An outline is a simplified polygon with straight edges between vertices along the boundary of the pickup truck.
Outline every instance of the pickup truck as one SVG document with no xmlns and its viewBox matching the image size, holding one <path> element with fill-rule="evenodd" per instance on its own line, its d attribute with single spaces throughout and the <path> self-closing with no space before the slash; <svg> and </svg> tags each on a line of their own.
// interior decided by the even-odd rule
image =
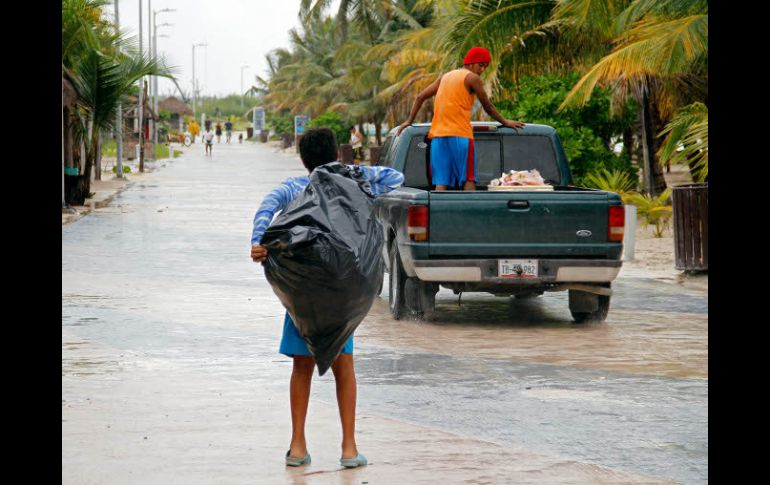
<svg viewBox="0 0 770 485">
<path fill-rule="evenodd" d="M 390 310 L 395 320 L 410 315 L 424 318 L 434 311 L 436 294 L 441 286 L 455 292 L 487 292 L 500 296 L 527 298 L 541 295 L 546 291 L 569 291 L 569 309 L 576 322 L 603 321 L 607 315 L 612 294 L 611 283 L 620 272 L 625 213 L 620 197 L 616 193 L 574 186 L 564 151 L 555 128 L 530 123 L 517 131 L 495 123 L 473 122 L 478 180 L 475 191 L 449 190 L 436 192 L 429 179 L 430 141 L 426 138 L 431 124 L 414 124 L 405 128 L 398 137 L 394 128 L 387 136 L 377 164 L 394 168 L 406 175 L 403 186 L 376 199 L 375 213 L 385 232 L 384 256 L 389 277 Z M 506 171 L 538 169 L 552 191 L 488 191 L 489 182 Z"/>
</svg>

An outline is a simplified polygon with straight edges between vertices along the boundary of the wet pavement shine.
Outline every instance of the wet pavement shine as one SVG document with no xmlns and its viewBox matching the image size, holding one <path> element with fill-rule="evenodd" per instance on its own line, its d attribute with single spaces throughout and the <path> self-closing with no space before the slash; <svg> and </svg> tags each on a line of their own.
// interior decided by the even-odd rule
<svg viewBox="0 0 770 485">
<path fill-rule="evenodd" d="M 463 294 L 461 303 L 451 291 L 440 290 L 435 314 L 428 321 L 392 320 L 387 309 L 387 276 L 383 293 L 357 331 L 355 357 L 358 381 L 357 441 L 371 465 L 354 471 L 338 466 L 340 433 L 332 374 L 314 379 L 307 428 L 311 466 L 287 470 L 282 461 L 290 436 L 288 389 L 291 360 L 277 353 L 284 311 L 264 278 L 261 266 L 251 262 L 248 255 L 253 215 L 263 196 L 287 177 L 306 173 L 293 152 L 277 152 L 265 145 L 214 144 L 214 156 L 205 158 L 202 145 L 194 145 L 180 158 L 159 163 L 155 170 L 115 197 L 110 205 L 62 228 L 62 483 L 620 483 L 707 483 L 708 467 L 708 298 L 706 292 L 646 278 L 622 276 L 613 285 L 615 293 L 606 323 L 578 325 L 571 322 L 565 291 L 523 301 L 478 293 Z"/>
</svg>

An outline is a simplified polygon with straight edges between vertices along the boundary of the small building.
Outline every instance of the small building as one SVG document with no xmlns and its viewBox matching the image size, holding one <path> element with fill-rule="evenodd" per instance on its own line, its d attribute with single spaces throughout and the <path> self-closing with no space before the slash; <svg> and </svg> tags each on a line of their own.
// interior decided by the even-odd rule
<svg viewBox="0 0 770 485">
<path fill-rule="evenodd" d="M 184 133 L 183 118 L 184 115 L 193 116 L 193 110 L 184 102 L 173 96 L 170 96 L 159 102 L 158 107 L 159 112 L 162 111 L 167 111 L 172 114 L 169 123 L 172 128 Z"/>
</svg>

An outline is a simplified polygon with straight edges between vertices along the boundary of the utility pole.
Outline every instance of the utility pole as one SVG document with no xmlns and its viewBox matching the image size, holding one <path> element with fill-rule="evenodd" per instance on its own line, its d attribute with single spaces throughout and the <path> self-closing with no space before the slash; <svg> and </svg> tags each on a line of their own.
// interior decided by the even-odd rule
<svg viewBox="0 0 770 485">
<path fill-rule="evenodd" d="M 122 161 L 123 151 L 122 136 L 123 132 L 122 125 L 122 104 L 118 102 L 116 117 L 116 162 L 116 177 L 119 179 L 124 179 L 123 174 Z M 119 0 L 114 0 L 115 19 L 116 29 L 119 29 Z"/>
<path fill-rule="evenodd" d="M 144 90 L 143 86 L 144 86 L 143 78 L 140 78 L 139 82 L 140 86 L 138 112 L 139 135 L 138 139 L 139 153 L 139 171 L 143 173 L 144 163 L 144 144 L 143 113 L 143 105 L 144 101 L 143 96 Z M 141 56 L 143 54 L 142 43 L 142 4 L 144 0 L 139 0 L 139 52 Z"/>
<path fill-rule="evenodd" d="M 193 110 L 194 114 L 193 116 L 195 119 L 197 115 L 196 100 L 197 96 L 196 89 L 195 66 L 195 48 L 199 46 L 206 46 L 206 43 L 192 44 L 192 77 L 193 99 Z"/>
<path fill-rule="evenodd" d="M 245 108 L 244 107 L 244 98 L 243 79 L 243 69 L 246 68 L 251 67 L 247 65 L 242 65 L 241 68 L 241 109 Z"/>
<path fill-rule="evenodd" d="M 152 26 L 153 20 L 152 0 L 148 0 L 148 20 L 147 18 L 148 26 L 147 34 L 148 40 L 148 57 L 152 55 L 153 49 L 153 41 L 154 43 Z M 150 81 L 150 86 L 148 100 L 148 104 L 151 108 L 153 106 L 152 77 L 149 77 Z M 155 123 L 154 116 L 150 116 L 148 119 L 148 124 L 149 132 L 153 133 Z M 151 160 L 155 160 L 155 148 L 154 143 L 152 143 L 150 152 Z"/>
<path fill-rule="evenodd" d="M 157 13 L 170 12 L 176 11 L 176 9 L 165 8 L 157 11 L 153 10 L 152 15 L 153 38 L 152 42 L 153 50 L 153 58 L 157 60 L 157 30 L 158 26 L 170 26 L 174 24 L 165 23 L 158 25 L 156 22 Z M 153 94 L 152 98 L 153 100 L 153 105 L 156 115 L 158 112 L 158 99 L 157 76 L 153 76 L 151 79 L 151 90 Z M 158 143 L 158 125 L 157 121 L 154 125 L 153 136 L 154 144 Z"/>
<path fill-rule="evenodd" d="M 139 172 L 144 172 L 144 152 L 145 134 L 143 128 L 140 133 L 141 137 L 141 147 L 140 155 Z M 148 97 L 147 96 L 148 83 L 147 80 L 143 80 L 143 86 L 142 90 L 144 98 Z"/>
</svg>

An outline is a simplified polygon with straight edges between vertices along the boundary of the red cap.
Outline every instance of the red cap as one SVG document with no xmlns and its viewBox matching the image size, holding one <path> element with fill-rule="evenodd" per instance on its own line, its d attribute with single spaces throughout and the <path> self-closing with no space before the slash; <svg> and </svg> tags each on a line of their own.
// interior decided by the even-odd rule
<svg viewBox="0 0 770 485">
<path fill-rule="evenodd" d="M 491 61 L 491 56 L 488 50 L 482 47 L 478 46 L 473 46 L 467 53 L 463 61 L 463 64 L 466 65 L 478 63 L 485 63 L 489 64 Z"/>
</svg>

